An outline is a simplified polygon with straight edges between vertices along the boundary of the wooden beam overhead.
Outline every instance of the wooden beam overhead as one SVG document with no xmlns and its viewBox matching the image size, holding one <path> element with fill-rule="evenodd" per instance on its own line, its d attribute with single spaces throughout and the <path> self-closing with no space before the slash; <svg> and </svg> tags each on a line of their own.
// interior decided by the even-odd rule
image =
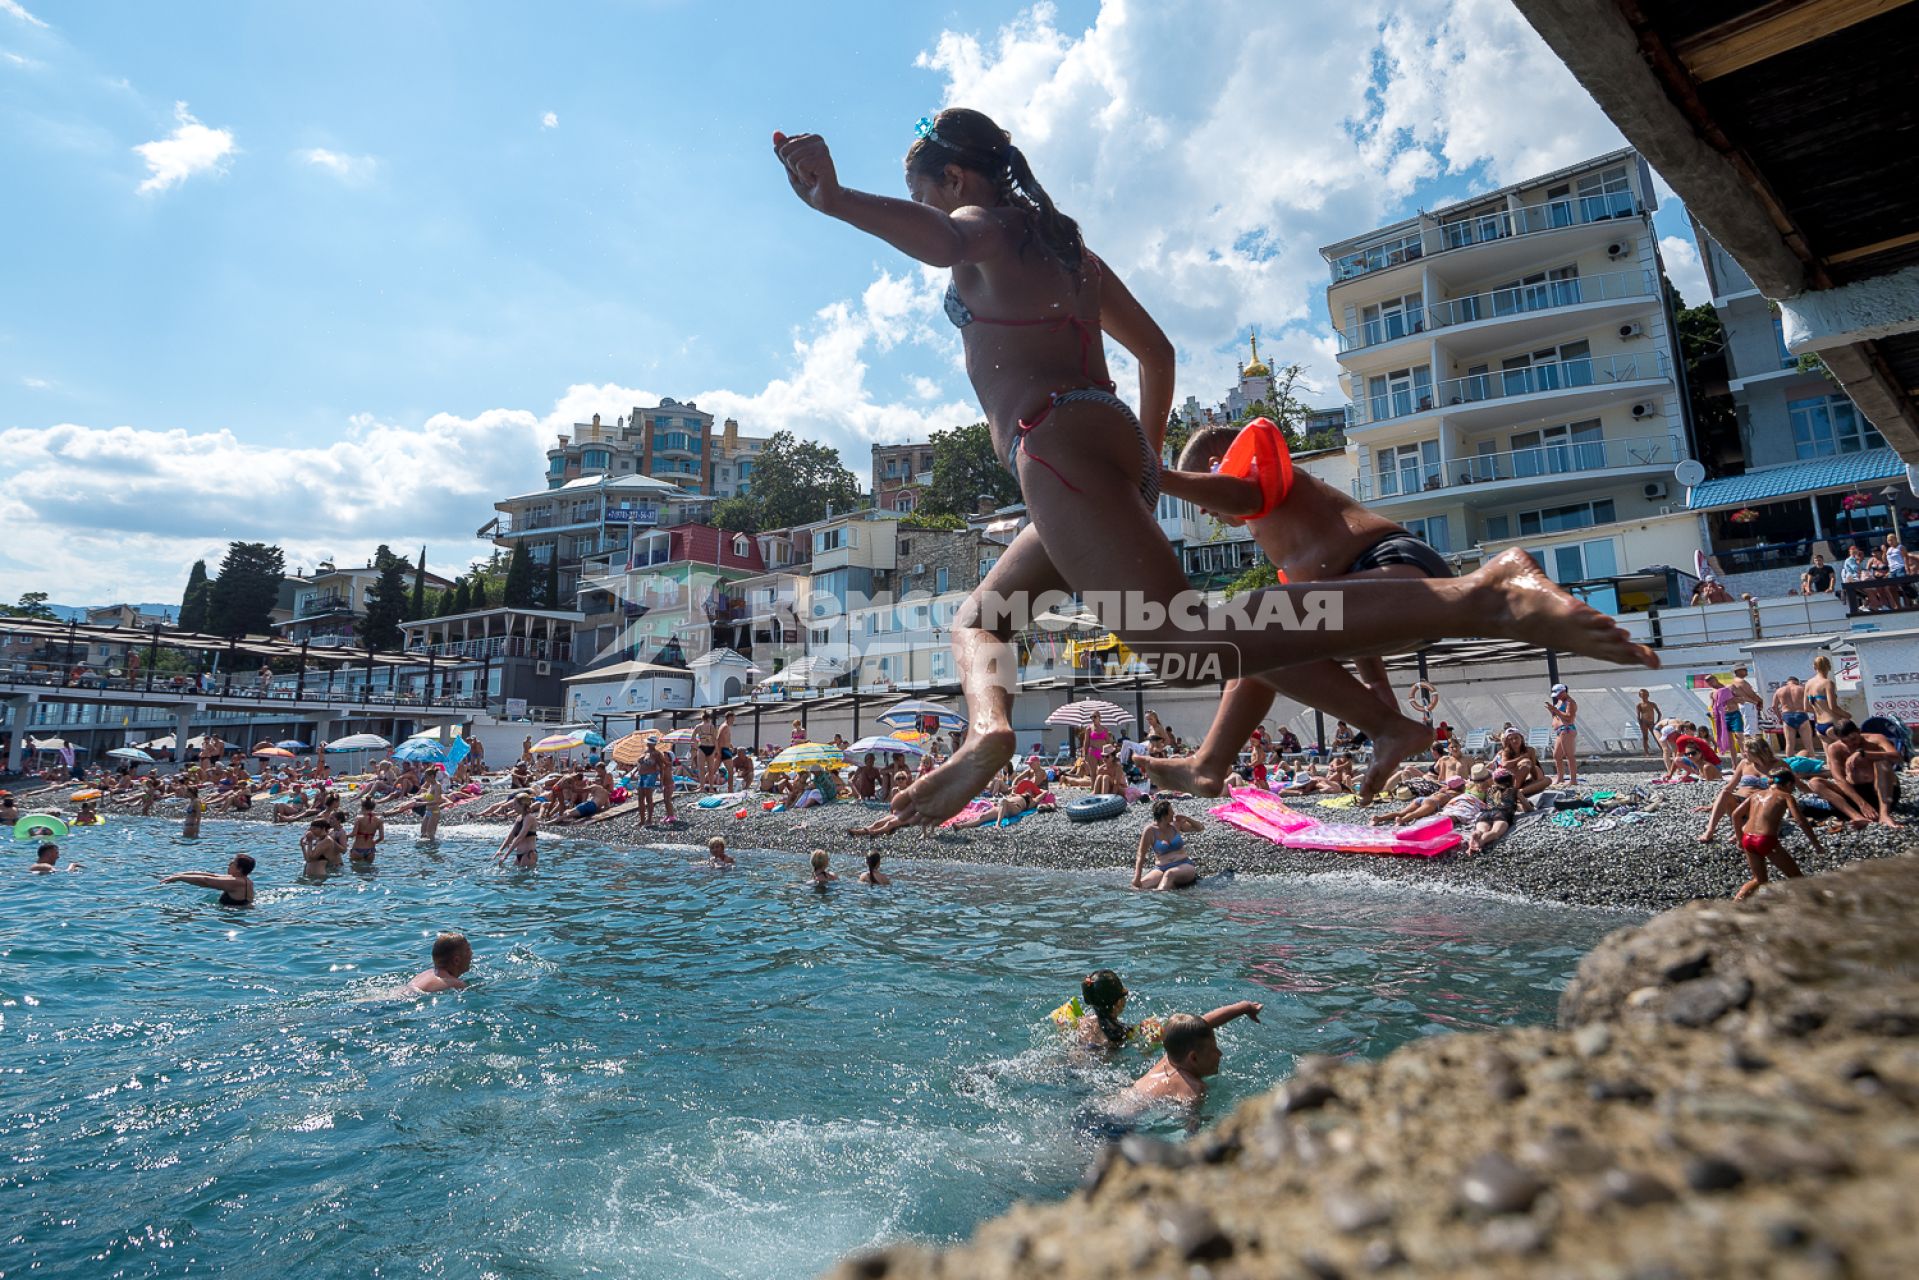
<svg viewBox="0 0 1919 1280">
<path fill-rule="evenodd" d="M 1707 82 L 1787 52 L 1858 23 L 1897 10 L 1912 0 L 1777 0 L 1676 43 L 1673 51 L 1697 82 Z"/>
</svg>

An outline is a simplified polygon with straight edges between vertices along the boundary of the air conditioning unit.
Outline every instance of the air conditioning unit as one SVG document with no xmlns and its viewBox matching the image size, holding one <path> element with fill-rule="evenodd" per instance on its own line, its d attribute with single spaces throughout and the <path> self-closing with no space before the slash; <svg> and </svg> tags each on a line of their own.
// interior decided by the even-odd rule
<svg viewBox="0 0 1919 1280">
<path fill-rule="evenodd" d="M 544 677 L 551 675 L 551 665 L 550 661 L 541 660 L 536 662 L 535 670 L 536 676 Z"/>
<path fill-rule="evenodd" d="M 1652 416 L 1656 411 L 1656 406 L 1650 402 L 1637 402 L 1632 405 L 1630 409 L 1631 416 L 1635 419 L 1642 419 Z"/>
<path fill-rule="evenodd" d="M 1609 258 L 1617 259 L 1625 257 L 1631 252 L 1631 246 L 1626 242 L 1616 241 L 1609 243 L 1606 247 L 1606 252 Z"/>
<path fill-rule="evenodd" d="M 1643 487 L 1644 497 L 1649 500 L 1665 499 L 1669 492 L 1668 485 L 1663 481 L 1653 481 L 1646 483 Z"/>
<path fill-rule="evenodd" d="M 1621 340 L 1642 337 L 1646 331 L 1642 322 L 1628 322 L 1618 326 L 1617 335 Z"/>
</svg>

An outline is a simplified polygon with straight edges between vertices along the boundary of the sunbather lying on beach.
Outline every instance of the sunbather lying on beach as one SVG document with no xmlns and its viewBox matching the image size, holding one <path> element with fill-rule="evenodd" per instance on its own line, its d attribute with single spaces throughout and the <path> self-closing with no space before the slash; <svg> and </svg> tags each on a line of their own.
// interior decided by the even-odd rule
<svg viewBox="0 0 1919 1280">
<path fill-rule="evenodd" d="M 1403 826 L 1441 813 L 1471 828 L 1477 822 L 1487 797 L 1491 772 L 1485 764 L 1475 766 L 1474 782 L 1455 777 L 1447 782 L 1443 788 L 1429 796 L 1415 800 L 1396 812 L 1372 815 L 1370 821 L 1375 825 Z"/>
<path fill-rule="evenodd" d="M 955 814 L 1013 754 L 1017 742 L 1009 718 L 1018 666 L 1011 635 L 1037 595 L 1066 587 L 1107 603 L 1113 631 L 1135 651 L 1155 660 L 1181 655 L 1181 667 L 1162 661 L 1161 677 L 1196 685 L 1344 656 L 1364 656 L 1457 634 L 1508 638 L 1610 661 L 1658 664 L 1608 618 L 1564 593 L 1521 551 L 1507 551 L 1464 580 L 1319 583 L 1269 588 L 1228 607 L 1202 609 L 1156 519 L 1160 444 L 1173 400 L 1174 351 L 1158 326 L 1109 267 L 1088 250 L 1075 223 L 1058 211 L 1007 134 L 977 111 L 950 107 L 924 124 L 905 161 L 909 201 L 842 188 L 823 137 L 774 135 L 774 146 L 795 194 L 814 209 L 874 235 L 922 262 L 954 270 L 945 310 L 964 340 L 968 366 L 1000 456 L 1017 472 L 1030 520 L 953 622 L 953 644 L 972 722 L 964 743 L 944 767 L 893 799 L 896 825 L 933 825 Z M 1103 330 L 1136 356 L 1142 373 L 1139 416 L 1113 393 L 1101 341 Z M 1123 593 L 1138 607 L 1113 609 Z"/>
</svg>

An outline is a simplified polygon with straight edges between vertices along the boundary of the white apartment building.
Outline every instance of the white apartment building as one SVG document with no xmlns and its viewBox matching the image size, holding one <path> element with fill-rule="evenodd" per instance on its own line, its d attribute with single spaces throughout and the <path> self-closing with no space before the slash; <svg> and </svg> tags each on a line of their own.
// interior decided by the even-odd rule
<svg viewBox="0 0 1919 1280">
<path fill-rule="evenodd" d="M 1327 305 L 1338 335 L 1340 379 L 1350 398 L 1347 432 L 1355 495 L 1467 567 L 1510 546 L 1525 546 L 1557 582 L 1601 579 L 1657 564 L 1689 566 L 1701 538 L 1673 469 L 1690 455 L 1680 361 L 1661 282 L 1651 171 L 1637 152 L 1623 149 L 1323 248 L 1331 273 Z"/>
</svg>

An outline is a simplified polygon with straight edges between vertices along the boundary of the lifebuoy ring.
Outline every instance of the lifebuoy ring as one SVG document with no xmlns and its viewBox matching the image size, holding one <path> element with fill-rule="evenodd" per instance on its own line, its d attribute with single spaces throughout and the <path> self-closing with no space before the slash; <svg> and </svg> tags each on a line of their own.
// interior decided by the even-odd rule
<svg viewBox="0 0 1919 1280">
<path fill-rule="evenodd" d="M 1408 700 L 1414 709 L 1423 713 L 1429 713 L 1436 708 L 1440 700 L 1438 691 L 1431 683 L 1422 680 L 1414 683 L 1409 689 Z"/>
<path fill-rule="evenodd" d="M 1261 416 L 1249 422 L 1237 436 L 1218 466 L 1218 473 L 1241 479 L 1256 479 L 1261 487 L 1263 507 L 1245 519 L 1254 520 L 1267 516 L 1289 495 L 1294 479 L 1290 452 L 1283 434 L 1275 423 Z"/>
<path fill-rule="evenodd" d="M 1125 812 L 1127 803 L 1123 796 L 1115 795 L 1099 795 L 1074 801 L 1065 806 L 1065 812 L 1070 821 L 1078 823 L 1111 819 L 1119 816 Z"/>
</svg>

